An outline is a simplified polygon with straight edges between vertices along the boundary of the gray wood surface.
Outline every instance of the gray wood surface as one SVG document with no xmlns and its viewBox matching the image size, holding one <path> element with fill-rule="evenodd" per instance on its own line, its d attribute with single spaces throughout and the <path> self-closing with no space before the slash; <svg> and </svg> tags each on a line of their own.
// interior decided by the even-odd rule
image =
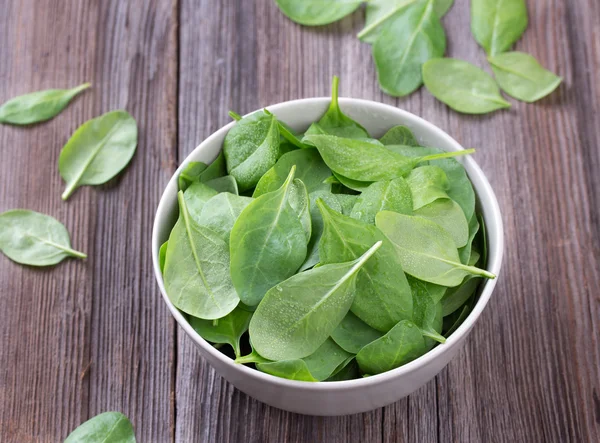
<svg viewBox="0 0 600 443">
<path fill-rule="evenodd" d="M 460 116 L 433 99 L 424 89 L 404 99 L 393 99 L 379 92 L 369 48 L 354 37 L 364 23 L 361 10 L 334 25 L 313 29 L 299 26 L 282 17 L 272 0 L 149 0 L 111 1 L 2 0 L 0 8 L 0 102 L 25 92 L 52 87 L 69 87 L 89 80 L 95 85 L 53 121 L 27 128 L 0 126 L 0 211 L 21 207 L 52 214 L 68 226 L 75 247 L 89 253 L 86 261 L 67 260 L 55 268 L 42 270 L 19 266 L 0 256 L 0 442 L 59 442 L 78 424 L 101 411 L 120 410 L 131 418 L 139 442 L 349 442 L 483 441 L 488 442 L 594 442 L 600 440 L 600 96 L 600 3 L 596 0 L 528 2 L 531 25 L 516 48 L 532 53 L 544 65 L 566 78 L 558 92 L 532 106 L 511 100 L 513 109 L 481 117 Z M 359 415 L 327 418 L 296 415 L 269 407 L 237 391 L 204 362 L 188 337 L 176 326 L 160 297 L 151 271 L 150 233 L 157 201 L 174 168 L 197 144 L 228 121 L 227 110 L 243 113 L 289 99 L 328 95 L 331 76 L 340 75 L 342 95 L 374 100 L 399 106 L 440 126 L 465 146 L 478 148 L 476 159 L 487 174 L 499 198 L 505 222 L 506 250 L 504 267 L 496 292 L 463 350 L 437 378 L 411 396 L 385 408 Z M 140 136 L 137 154 L 126 172 L 106 186 L 79 189 L 66 204 L 59 199 L 63 185 L 56 167 L 59 151 L 73 131 L 87 119 L 116 108 L 128 109 L 139 122 Z M 470 35 L 468 1 L 458 0 L 444 21 L 449 41 L 448 53 L 486 67 L 485 57 Z"/>
</svg>

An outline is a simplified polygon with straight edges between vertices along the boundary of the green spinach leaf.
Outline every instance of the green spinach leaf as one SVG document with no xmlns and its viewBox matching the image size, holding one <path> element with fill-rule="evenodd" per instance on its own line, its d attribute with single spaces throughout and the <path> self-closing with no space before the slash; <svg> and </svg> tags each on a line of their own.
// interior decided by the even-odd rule
<svg viewBox="0 0 600 443">
<path fill-rule="evenodd" d="M 215 160 L 202 171 L 198 175 L 198 179 L 203 182 L 208 182 L 215 179 L 225 176 L 227 173 L 225 158 L 222 150 Z"/>
<path fill-rule="evenodd" d="M 461 264 L 456 246 L 450 234 L 438 224 L 419 217 L 413 217 L 387 211 L 376 214 L 376 225 L 391 241 L 395 246 L 399 254 L 403 269 L 407 273 L 419 279 L 439 285 L 451 287 L 458 286 L 466 276 L 471 274 L 483 276 L 489 278 L 495 278 L 495 275 L 485 270 Z"/>
<path fill-rule="evenodd" d="M 486 51 L 490 55 L 496 55 L 504 52 L 510 49 L 515 42 L 519 39 L 526 29 L 528 24 L 528 17 L 526 5 L 524 0 L 471 0 L 471 30 L 475 39 Z"/>
<path fill-rule="evenodd" d="M 373 226 L 340 214 L 325 205 L 321 199 L 316 201 L 324 221 L 324 230 L 319 247 L 320 262 L 324 264 L 343 262 L 353 260 L 365 253 L 374 242 L 383 241 L 382 246 L 358 273 L 356 280 L 356 292 L 351 311 L 371 327 L 384 332 L 390 330 L 398 321 L 412 318 L 412 297 L 410 288 L 402 270 L 401 259 L 393 245 Z"/>
<path fill-rule="evenodd" d="M 472 255 L 472 248 L 474 239 L 478 232 L 480 227 L 477 217 L 474 212 L 468 224 L 469 234 L 467 244 L 463 247 L 458 249 L 460 259 L 462 263 L 467 264 L 471 264 L 470 259 Z"/>
<path fill-rule="evenodd" d="M 213 320 L 207 320 L 194 317 L 190 317 L 190 324 L 199 335 L 206 340 L 213 343 L 218 343 L 229 344 L 234 350 L 236 358 L 241 356 L 240 345 L 240 338 L 248 329 L 252 313 L 238 307 L 222 318 L 220 318 L 216 324 Z"/>
<path fill-rule="evenodd" d="M 349 262 L 324 265 L 295 275 L 270 289 L 256 310 L 250 324 L 250 339 L 255 350 L 262 356 L 271 360 L 286 360 L 306 357 L 312 354 L 324 343 L 347 313 L 354 299 L 356 277 L 359 270 L 380 247 L 382 242 L 378 242 L 356 260 Z"/>
<path fill-rule="evenodd" d="M 378 79 L 381 89 L 386 93 L 393 96 L 404 96 L 413 92 L 423 84 L 422 66 L 428 60 L 443 56 L 446 49 L 446 38 L 444 30 L 434 8 L 434 0 L 428 0 L 423 2 L 416 3 L 408 8 L 402 10 L 381 33 L 373 45 L 373 56 L 376 66 Z"/>
<path fill-rule="evenodd" d="M 136 443 L 134 431 L 131 423 L 127 417 L 119 412 L 112 411 L 102 413 L 88 420 L 75 429 L 66 439 L 63 443 Z"/>
<path fill-rule="evenodd" d="M 203 206 L 199 216 L 196 220 L 202 225 L 221 235 L 224 240 L 229 244 L 229 236 L 235 222 L 243 210 L 252 202 L 252 198 L 248 197 L 234 195 L 230 193 L 220 193 L 208 200 Z"/>
<path fill-rule="evenodd" d="M 363 373 L 373 375 L 385 372 L 394 369 L 415 359 L 424 354 L 427 350 L 425 341 L 419 328 L 413 323 L 407 320 L 403 320 L 396 325 L 385 335 L 362 348 L 356 357 L 360 369 Z"/>
<path fill-rule="evenodd" d="M 433 285 L 411 277 L 409 280 L 413 294 L 413 323 L 419 327 L 423 336 L 425 337 L 427 351 L 435 345 L 435 342 L 445 343 L 445 338 L 441 335 L 443 323 L 442 306 L 439 300 L 436 303 L 431 294 L 431 288 L 442 288 L 439 286 Z"/>
<path fill-rule="evenodd" d="M 376 182 L 371 185 L 358 197 L 350 215 L 353 218 L 368 224 L 374 224 L 376 214 L 381 211 L 386 210 L 397 212 L 408 215 L 412 215 L 413 211 L 413 203 L 410 189 L 405 179 L 400 177 L 393 180 Z"/>
<path fill-rule="evenodd" d="M 478 277 L 467 277 L 465 281 L 461 285 L 454 288 L 449 288 L 441 301 L 442 307 L 442 315 L 445 317 L 453 313 L 462 307 L 475 293 L 481 281 Z"/>
<path fill-rule="evenodd" d="M 41 122 L 51 119 L 60 113 L 69 103 L 74 97 L 91 86 L 91 83 L 86 83 L 71 89 L 52 89 L 35 92 L 16 97 L 6 102 L 0 106 L 0 123 L 4 123 L 18 125 L 23 125 Z"/>
<path fill-rule="evenodd" d="M 284 15 L 293 21 L 300 24 L 308 26 L 317 26 L 329 24 L 339 20 L 355 11 L 361 4 L 364 0 L 331 0 L 327 1 L 319 0 L 276 0 L 277 5 Z"/>
<path fill-rule="evenodd" d="M 469 226 L 463 211 L 457 203 L 450 199 L 437 199 L 415 211 L 414 215 L 436 223 L 443 228 L 451 237 L 457 248 L 461 248 L 467 245 L 469 238 Z"/>
<path fill-rule="evenodd" d="M 218 194 L 218 192 L 204 183 L 198 182 L 194 182 L 184 191 L 184 197 L 187 209 L 189 214 L 196 222 L 201 224 L 201 215 L 204 205 L 211 199 Z"/>
<path fill-rule="evenodd" d="M 202 162 L 194 162 L 192 161 L 186 166 L 180 174 L 178 178 L 178 184 L 179 190 L 184 191 L 194 182 L 200 179 L 200 174 L 207 169 L 208 165 Z"/>
<path fill-rule="evenodd" d="M 86 122 L 78 128 L 61 151 L 59 158 L 59 171 L 66 184 L 66 188 L 62 195 L 62 199 L 66 200 L 78 187 L 85 185 L 97 185 L 105 183 L 114 177 L 125 168 L 132 158 L 135 152 L 137 144 L 137 125 L 135 119 L 125 111 L 120 110 L 110 112 Z"/>
<path fill-rule="evenodd" d="M 162 274 L 163 272 L 164 274 L 164 268 L 166 257 L 166 252 L 168 244 L 168 241 L 165 241 L 161 246 L 159 250 L 159 266 Z"/>
<path fill-rule="evenodd" d="M 502 89 L 509 95 L 519 100 L 531 103 L 536 101 L 552 93 L 562 82 L 562 78 L 557 76 L 550 71 L 543 68 L 535 58 L 528 54 L 520 52 L 510 52 L 501 54 L 488 58 L 498 83 Z"/>
<path fill-rule="evenodd" d="M 412 132 L 408 127 L 399 125 L 401 126 L 396 126 L 387 131 L 386 133 L 380 140 L 383 145 L 396 145 L 411 146 L 415 147 L 420 146 L 419 143 Z"/>
<path fill-rule="evenodd" d="M 0 250 L 9 258 L 18 263 L 34 266 L 47 266 L 57 264 L 67 257 L 86 258 L 86 254 L 75 250 L 71 248 L 69 234 L 64 226 L 57 220 L 50 216 L 33 211 L 21 209 L 14 209 L 0 214 Z"/>
<path fill-rule="evenodd" d="M 305 137 L 316 146 L 327 166 L 336 173 L 339 180 L 341 176 L 354 180 L 366 182 L 373 181 L 390 180 L 408 174 L 419 162 L 470 154 L 475 150 L 457 151 L 412 158 L 401 155 L 383 146 L 377 146 L 367 142 L 327 135 L 310 135 Z"/>
<path fill-rule="evenodd" d="M 469 63 L 461 60 L 450 58 L 439 58 L 430 60 L 423 65 L 423 77 L 425 85 L 431 94 L 454 110 L 468 114 L 482 114 L 510 107 L 510 103 L 503 98 L 497 85 L 493 78 L 484 71 Z"/>
<path fill-rule="evenodd" d="M 409 187 L 412 197 L 413 209 L 417 210 L 439 199 L 450 199 L 446 191 L 449 187 L 449 182 L 444 170 L 436 166 L 431 166 L 427 165 L 414 168 L 407 177 L 406 181 Z"/>
<path fill-rule="evenodd" d="M 170 300 L 179 309 L 193 316 L 204 319 L 219 319 L 230 313 L 239 304 L 239 298 L 231 281 L 229 265 L 229 249 L 226 241 L 218 234 L 212 230 L 199 224 L 193 220 L 188 211 L 183 193 L 179 191 L 178 198 L 180 213 L 179 218 L 170 235 L 167 248 L 164 275 L 165 289 Z"/>
<path fill-rule="evenodd" d="M 276 162 L 280 154 L 280 136 L 278 123 L 276 118 L 261 111 L 258 111 L 238 121 L 226 136 L 223 145 L 223 150 L 227 167 L 227 172 L 236 179 L 240 192 L 248 190 L 256 186 L 259 180 Z"/>
<path fill-rule="evenodd" d="M 234 177 L 230 175 L 220 177 L 216 178 L 203 182 L 208 186 L 220 193 L 230 193 L 235 195 L 239 195 L 239 191 L 237 183 Z"/>
<path fill-rule="evenodd" d="M 330 105 L 326 113 L 321 118 L 316 125 L 314 124 L 307 130 L 303 142 L 307 140 L 306 135 L 312 135 L 327 134 L 341 137 L 354 138 L 370 138 L 368 132 L 358 123 L 344 114 L 340 109 L 338 100 L 339 90 L 339 78 L 334 76 L 332 84 L 332 96 Z"/>
<path fill-rule="evenodd" d="M 383 334 L 379 331 L 369 326 L 354 314 L 350 311 L 343 319 L 336 329 L 332 332 L 331 337 L 342 349 L 352 354 L 356 354 L 366 345 L 381 337 Z"/>
<path fill-rule="evenodd" d="M 231 271 L 233 282 L 242 302 L 249 306 L 256 306 L 270 288 L 292 276 L 302 264 L 306 257 L 308 241 L 305 230 L 297 214 L 290 204 L 291 185 L 294 179 L 295 166 L 291 168 L 288 178 L 278 190 L 264 194 L 257 198 L 244 209 L 234 224 L 230 238 L 231 262 Z"/>
<path fill-rule="evenodd" d="M 349 380 L 356 379 L 360 378 L 359 370 L 355 358 L 352 358 L 342 363 L 328 379 L 324 380 L 328 382 L 339 381 L 344 381 Z"/>
<path fill-rule="evenodd" d="M 262 372 L 282 378 L 299 381 L 314 382 L 320 381 L 312 375 L 305 361 L 301 359 L 290 359 L 281 361 L 258 363 L 256 364 L 256 368 Z"/>
<path fill-rule="evenodd" d="M 351 213 L 358 199 L 358 195 L 336 194 L 336 197 L 341 206 L 341 211 L 337 211 L 345 215 L 350 216 Z M 336 207 L 329 204 L 327 199 L 323 199 L 328 206 L 336 211 Z"/>
</svg>

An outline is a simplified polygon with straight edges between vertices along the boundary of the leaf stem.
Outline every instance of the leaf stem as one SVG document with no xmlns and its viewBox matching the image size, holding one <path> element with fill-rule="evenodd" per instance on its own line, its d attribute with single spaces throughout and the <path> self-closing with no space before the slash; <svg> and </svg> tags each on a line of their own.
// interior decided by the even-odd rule
<svg viewBox="0 0 600 443">
<path fill-rule="evenodd" d="M 261 356 L 253 350 L 252 353 L 248 355 L 242 357 L 238 357 L 233 361 L 238 364 L 260 363 L 270 363 L 271 361 Z"/>
<path fill-rule="evenodd" d="M 233 119 L 237 121 L 239 121 L 243 118 L 241 116 L 233 111 L 229 111 L 229 116 Z"/>
<path fill-rule="evenodd" d="M 446 152 L 438 154 L 434 154 L 422 157 L 420 161 L 428 161 L 449 158 L 453 158 L 455 157 L 469 155 L 476 152 L 475 149 L 466 149 L 468 150 L 463 150 L 450 152 Z"/>
<path fill-rule="evenodd" d="M 333 77 L 332 84 L 331 98 L 330 109 L 339 109 L 338 101 L 339 95 L 339 77 L 334 75 Z"/>
<path fill-rule="evenodd" d="M 65 201 L 72 195 L 72 193 L 76 190 L 78 181 L 74 181 L 67 185 L 67 186 L 64 192 L 62 193 L 61 198 L 64 202 Z"/>
</svg>

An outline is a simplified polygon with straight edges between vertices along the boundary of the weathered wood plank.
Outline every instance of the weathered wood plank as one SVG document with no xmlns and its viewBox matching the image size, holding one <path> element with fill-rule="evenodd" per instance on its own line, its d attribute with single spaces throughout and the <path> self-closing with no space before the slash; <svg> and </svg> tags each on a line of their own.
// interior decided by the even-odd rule
<svg viewBox="0 0 600 443">
<path fill-rule="evenodd" d="M 0 127 L 0 141 L 4 156 L 1 168 L 0 211 L 17 207 L 29 208 L 53 215 L 65 223 L 72 235 L 74 245 L 88 253 L 87 261 L 69 260 L 52 269 L 39 270 L 19 266 L 0 256 L 0 334 L 2 338 L 0 380 L 0 441 L 62 441 L 71 430 L 91 416 L 107 410 L 120 410 L 132 418 L 139 441 L 169 441 L 174 431 L 174 406 L 171 399 L 174 388 L 174 325 L 158 294 L 152 275 L 149 249 L 151 225 L 160 191 L 172 173 L 175 161 L 177 66 L 176 1 L 152 1 L 138 7 L 122 2 L 61 2 L 47 1 L 7 2 L 0 17 L 0 101 L 25 92 L 52 87 L 69 87 L 90 80 L 94 86 L 51 122 L 27 128 Z M 123 107 L 132 113 L 139 123 L 139 144 L 137 154 L 124 174 L 108 186 L 78 190 L 66 204 L 59 199 L 63 185 L 57 169 L 58 153 L 68 138 L 81 123 L 106 111 Z"/>
</svg>

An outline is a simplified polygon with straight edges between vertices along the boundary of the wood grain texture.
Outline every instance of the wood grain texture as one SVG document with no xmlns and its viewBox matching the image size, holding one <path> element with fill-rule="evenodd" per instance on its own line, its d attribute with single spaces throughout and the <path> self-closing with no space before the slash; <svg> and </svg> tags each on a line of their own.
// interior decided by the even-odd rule
<svg viewBox="0 0 600 443">
<path fill-rule="evenodd" d="M 55 87 L 70 87 L 90 80 L 94 86 L 52 121 L 28 128 L 0 127 L 1 162 L 0 211 L 18 207 L 30 208 L 55 216 L 69 227 L 74 245 L 89 254 L 86 261 L 68 260 L 54 268 L 40 270 L 19 266 L 2 257 L 0 264 L 0 361 L 0 442 L 61 442 L 71 430 L 90 417 L 106 410 L 120 410 L 131 418 L 140 441 L 171 441 L 174 429 L 174 324 L 161 300 L 151 273 L 150 240 L 151 224 L 160 193 L 174 169 L 176 139 L 177 45 L 175 1 L 146 1 L 143 8 L 117 1 L 83 2 L 31 1 L 10 2 L 0 15 L 0 101 L 33 90 Z M 80 189 L 65 203 L 59 198 L 64 185 L 56 167 L 61 148 L 75 129 L 86 120 L 113 109 L 126 108 L 138 121 L 140 135 L 137 153 L 124 174 L 106 186 Z"/>
<path fill-rule="evenodd" d="M 29 128 L 0 127 L 0 142 L 4 155 L 0 168 L 0 211 L 22 206 L 55 216 L 70 229 L 74 246 L 88 253 L 88 261 L 66 261 L 53 269 L 39 270 L 19 266 L 0 256 L 0 361 L 11 363 L 0 365 L 0 442 L 59 441 L 88 417 L 106 410 L 117 409 L 131 417 L 139 442 L 455 442 L 591 442 L 600 440 L 600 173 L 600 77 L 600 4 L 595 0 L 528 2 L 531 26 L 515 48 L 533 54 L 542 64 L 566 78 L 557 92 L 532 106 L 510 99 L 513 109 L 480 117 L 456 114 L 422 90 L 401 100 L 386 96 L 378 89 L 369 46 L 354 38 L 364 22 L 362 10 L 329 27 L 309 28 L 294 24 L 281 15 L 272 0 L 180 0 L 63 2 L 6 0 L 0 20 L 0 101 L 32 90 L 94 82 L 94 90 L 86 92 L 53 121 Z M 229 109 L 243 114 L 267 105 L 298 98 L 328 95 L 333 74 L 341 76 L 341 94 L 396 105 L 437 124 L 464 145 L 477 148 L 476 158 L 494 186 L 503 212 L 506 240 L 505 264 L 496 291 L 462 352 L 430 384 L 395 404 L 368 413 L 342 417 L 312 417 L 289 413 L 264 405 L 236 390 L 203 361 L 190 339 L 175 326 L 160 297 L 152 275 L 149 246 L 151 225 L 157 201 L 176 164 L 206 137 L 229 121 Z M 56 167 L 59 150 L 80 123 L 105 111 L 124 107 L 136 117 L 141 131 L 138 152 L 128 170 L 110 185 L 79 190 L 66 204 L 59 200 L 63 185 Z M 444 21 L 448 36 L 448 55 L 468 60 L 489 71 L 484 54 L 470 35 L 468 1 L 458 0 Z"/>
</svg>

